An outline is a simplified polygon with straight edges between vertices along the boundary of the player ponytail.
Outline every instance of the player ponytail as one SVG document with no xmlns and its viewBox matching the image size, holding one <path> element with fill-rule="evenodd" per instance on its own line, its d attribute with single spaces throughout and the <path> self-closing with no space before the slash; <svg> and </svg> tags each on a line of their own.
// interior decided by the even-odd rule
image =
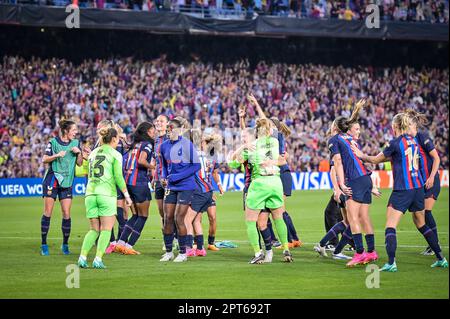
<svg viewBox="0 0 450 319">
<path fill-rule="evenodd" d="M 270 119 L 273 123 L 279 132 L 281 132 L 284 136 L 285 137 L 289 137 L 291 133 L 292 133 L 290 129 L 286 124 L 275 117 L 271 117 Z"/>
<path fill-rule="evenodd" d="M 59 120 L 58 125 L 60 129 L 61 135 L 64 136 L 67 134 L 73 125 L 76 125 L 76 123 L 72 120 L 61 118 L 63 119 Z"/>
<path fill-rule="evenodd" d="M 404 114 L 409 117 L 413 124 L 414 123 L 418 128 L 424 127 L 429 124 L 429 122 L 425 114 L 418 112 L 410 108 L 409 108 L 404 111 Z"/>
<path fill-rule="evenodd" d="M 112 139 L 118 136 L 118 133 L 116 129 L 112 127 L 106 127 L 106 126 L 101 128 L 97 131 L 100 136 L 103 144 L 107 144 L 111 143 Z"/>
<path fill-rule="evenodd" d="M 337 117 L 333 123 L 336 127 L 341 133 L 345 133 L 350 129 L 352 125 L 358 122 L 359 118 L 359 114 L 363 107 L 365 103 L 365 100 L 361 100 L 356 103 L 356 104 L 354 109 L 349 119 L 342 116 Z"/>
</svg>

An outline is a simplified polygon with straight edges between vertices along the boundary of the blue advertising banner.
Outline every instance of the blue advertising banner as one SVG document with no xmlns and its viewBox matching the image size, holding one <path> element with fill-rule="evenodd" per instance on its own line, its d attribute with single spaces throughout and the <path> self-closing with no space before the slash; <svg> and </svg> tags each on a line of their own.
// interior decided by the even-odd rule
<svg viewBox="0 0 450 319">
<path fill-rule="evenodd" d="M 16 178 L 14 179 L 0 179 L 0 198 L 15 197 L 42 196 L 42 178 Z M 332 188 L 332 183 L 329 173 L 315 172 L 292 172 L 293 182 L 293 190 L 328 190 Z M 244 187 L 244 173 L 232 174 L 221 174 L 220 176 L 221 183 L 225 191 L 242 191 Z M 371 177 L 375 185 L 380 188 L 392 188 L 393 182 L 392 171 L 373 171 Z M 73 190 L 73 195 L 82 195 L 85 193 L 87 180 L 85 177 L 76 177 L 74 181 Z M 441 187 L 449 187 L 449 177 L 448 170 L 443 170 L 438 172 L 440 173 Z M 217 191 L 217 185 L 213 184 Z"/>
</svg>

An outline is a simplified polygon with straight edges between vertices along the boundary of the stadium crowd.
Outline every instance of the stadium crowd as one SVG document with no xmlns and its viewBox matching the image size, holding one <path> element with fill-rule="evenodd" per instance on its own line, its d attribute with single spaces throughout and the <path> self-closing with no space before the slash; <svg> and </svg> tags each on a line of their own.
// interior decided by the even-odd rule
<svg viewBox="0 0 450 319">
<path fill-rule="evenodd" d="M 369 105 L 362 111 L 361 124 L 362 129 L 361 142 L 366 153 L 375 154 L 393 137 L 390 127 L 392 115 L 408 106 L 427 114 L 430 120 L 429 129 L 441 158 L 441 164 L 445 169 L 449 167 L 448 148 L 448 69 L 378 68 L 367 67 L 345 68 L 341 66 L 270 64 L 261 61 L 253 70 L 245 59 L 229 65 L 207 63 L 193 60 L 189 63 L 170 63 L 163 54 L 160 58 L 145 62 L 128 58 L 104 60 L 86 60 L 78 65 L 63 59 L 48 59 L 34 58 L 27 60 L 17 56 L 4 56 L 0 66 L 0 178 L 42 176 L 45 170 L 41 160 L 47 142 L 56 130 L 58 120 L 63 116 L 77 120 L 82 142 L 92 146 L 96 125 L 100 120 L 109 118 L 118 122 L 129 134 L 138 122 L 154 118 L 162 112 L 170 117 L 179 115 L 192 121 L 200 120 L 203 128 L 211 128 L 223 132 L 228 128 L 238 128 L 237 108 L 242 104 L 247 105 L 248 117 L 254 121 L 255 111 L 245 98 L 252 91 L 268 113 L 283 120 L 294 131 L 287 143 L 291 169 L 299 171 L 328 170 L 327 130 L 336 115 L 349 115 L 356 99 L 366 97 Z M 238 142 L 239 133 L 228 133 Z"/>
<path fill-rule="evenodd" d="M 436 23 L 449 23 L 449 0 L 375 0 L 342 0 L 338 1 L 322 0 L 78 0 L 80 7 L 107 9 L 128 9 L 150 11 L 187 11 L 198 12 L 202 10 L 212 10 L 216 13 L 223 14 L 239 14 L 244 10 L 252 13 L 298 17 L 321 18 L 335 18 L 349 20 L 360 20 L 367 17 L 366 8 L 369 3 L 376 3 L 379 7 L 381 19 L 386 20 L 427 22 Z M 4 2 L 14 3 L 28 2 L 46 5 L 67 6 L 71 0 L 0 0 Z"/>
</svg>

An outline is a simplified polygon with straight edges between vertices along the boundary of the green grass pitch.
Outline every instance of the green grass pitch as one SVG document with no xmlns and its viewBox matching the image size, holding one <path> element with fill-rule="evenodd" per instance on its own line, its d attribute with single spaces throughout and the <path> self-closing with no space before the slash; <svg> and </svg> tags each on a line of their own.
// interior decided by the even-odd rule
<svg viewBox="0 0 450 319">
<path fill-rule="evenodd" d="M 419 255 L 425 246 L 425 241 L 415 228 L 408 212 L 398 228 L 397 273 L 380 273 L 380 288 L 366 288 L 366 267 L 346 268 L 344 262 L 321 258 L 313 251 L 313 246 L 324 234 L 323 210 L 330 196 L 330 191 L 296 191 L 287 202 L 287 206 L 304 246 L 293 250 L 294 263 L 286 264 L 281 261 L 281 252 L 276 249 L 273 264 L 253 265 L 248 264 L 252 251 L 247 241 L 242 206 L 241 193 L 228 193 L 218 199 L 218 223 L 217 240 L 233 240 L 240 246 L 235 249 L 228 248 L 217 252 L 209 252 L 206 258 L 197 257 L 180 264 L 159 262 L 162 244 L 159 215 L 156 210 L 156 205 L 152 202 L 150 217 L 136 249 L 143 253 L 138 256 L 109 255 L 104 257 L 107 270 L 80 269 L 80 288 L 66 288 L 66 266 L 76 263 L 83 237 L 88 229 L 88 221 L 85 217 L 83 197 L 75 198 L 72 210 L 72 231 L 70 243 L 72 255 L 64 256 L 59 249 L 61 242 L 61 214 L 56 204 L 49 235 L 50 257 L 39 256 L 40 238 L 40 222 L 43 206 L 41 198 L 0 199 L 0 246 L 1 256 L 0 298 L 227 298 L 389 298 L 449 298 L 449 269 L 430 269 L 434 257 Z M 382 199 L 374 199 L 371 214 L 376 231 L 376 247 L 381 257 L 376 264 L 380 266 L 387 260 L 384 245 L 384 228 L 386 205 L 390 190 L 384 190 Z M 440 240 L 444 253 L 448 259 L 448 244 L 449 200 L 447 187 L 442 192 L 433 212 L 440 232 Z M 205 215 L 203 222 L 206 235 L 208 223 Z"/>
</svg>

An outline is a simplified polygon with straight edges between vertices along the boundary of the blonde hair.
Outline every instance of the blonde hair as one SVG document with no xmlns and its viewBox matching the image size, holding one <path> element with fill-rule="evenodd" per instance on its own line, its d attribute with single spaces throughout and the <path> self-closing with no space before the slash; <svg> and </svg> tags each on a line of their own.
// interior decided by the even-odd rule
<svg viewBox="0 0 450 319">
<path fill-rule="evenodd" d="M 417 127 L 423 127 L 427 125 L 428 125 L 429 122 L 425 114 L 418 112 L 410 108 L 407 108 L 403 113 L 407 115 L 413 123 L 417 125 Z"/>
<path fill-rule="evenodd" d="M 392 124 L 394 126 L 398 129 L 400 130 L 401 134 L 407 133 L 409 131 L 412 119 L 406 114 L 404 113 L 398 113 L 393 117 Z"/>
<path fill-rule="evenodd" d="M 257 132 L 261 132 L 260 131 L 264 132 L 264 134 L 265 136 L 270 135 L 271 131 L 271 122 L 269 119 L 265 118 L 260 118 L 256 120 L 256 126 Z"/>
</svg>

